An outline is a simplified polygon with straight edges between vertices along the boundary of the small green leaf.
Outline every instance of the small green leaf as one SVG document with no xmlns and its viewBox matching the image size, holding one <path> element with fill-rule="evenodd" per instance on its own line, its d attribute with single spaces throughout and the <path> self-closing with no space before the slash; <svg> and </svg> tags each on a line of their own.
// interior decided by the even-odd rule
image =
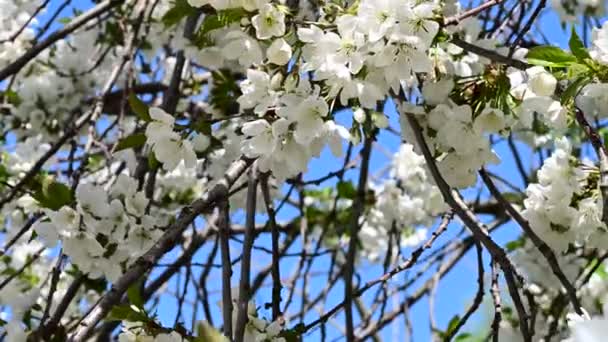
<svg viewBox="0 0 608 342">
<path fill-rule="evenodd" d="M 507 243 L 505 247 L 508 252 L 511 252 L 516 250 L 524 246 L 525 244 L 525 240 L 521 238 L 520 239 L 514 240 Z"/>
<path fill-rule="evenodd" d="M 193 129 L 198 132 L 204 135 L 209 136 L 210 136 L 212 132 L 211 125 L 208 121 L 203 120 L 199 120 L 194 124 Z"/>
<path fill-rule="evenodd" d="M 566 77 L 568 79 L 573 79 L 585 74 L 589 73 L 591 70 L 588 65 L 580 63 L 574 63 L 570 65 L 569 65 L 567 70 Z"/>
<path fill-rule="evenodd" d="M 566 67 L 572 63 L 577 61 L 577 58 L 573 55 L 557 47 L 551 46 L 541 46 L 530 49 L 527 55 L 528 62 L 532 64 L 551 67 Z"/>
<path fill-rule="evenodd" d="M 507 201 L 511 203 L 521 203 L 523 199 L 523 198 L 521 194 L 516 192 L 507 192 L 503 193 L 503 198 Z"/>
<path fill-rule="evenodd" d="M 469 333 L 461 333 L 456 337 L 454 341 L 458 341 L 462 342 L 470 339 L 473 336 Z"/>
<path fill-rule="evenodd" d="M 448 336 L 453 335 L 453 334 L 458 326 L 461 319 L 459 315 L 455 315 L 450 321 L 446 330 L 445 335 Z"/>
<path fill-rule="evenodd" d="M 344 181 L 340 181 L 337 185 L 338 195 L 342 198 L 353 199 L 357 196 L 357 191 L 354 186 L 351 182 Z"/>
<path fill-rule="evenodd" d="M 99 294 L 101 294 L 106 290 L 108 285 L 107 281 L 103 278 L 93 279 L 86 277 L 85 281 L 84 279 L 84 284 L 87 290 L 92 290 Z"/>
<path fill-rule="evenodd" d="M 128 288 L 127 293 L 127 299 L 128 297 L 130 303 L 134 305 L 143 310 L 144 306 L 144 300 L 141 293 L 141 288 L 143 279 L 141 279 L 141 280 L 135 283 Z"/>
<path fill-rule="evenodd" d="M 587 75 L 583 75 L 578 78 L 568 86 L 562 94 L 560 98 L 562 104 L 566 104 L 570 101 L 573 100 L 583 87 L 593 80 Z"/>
<path fill-rule="evenodd" d="M 148 156 L 148 167 L 152 170 L 154 170 L 158 168 L 161 164 L 155 156 L 154 152 L 152 151 L 151 151 Z"/>
<path fill-rule="evenodd" d="M 44 177 L 40 183 L 40 188 L 32 196 L 42 207 L 51 209 L 52 210 L 59 210 L 60 208 L 73 202 L 73 198 L 71 190 L 67 185 L 57 182 L 50 177 Z"/>
<path fill-rule="evenodd" d="M 136 133 L 119 140 L 115 149 L 115 152 L 127 149 L 140 147 L 144 145 L 146 141 L 146 137 L 144 133 Z"/>
<path fill-rule="evenodd" d="M 20 105 L 22 101 L 19 95 L 14 91 L 9 89 L 4 92 L 0 92 L 1 95 L 11 104 L 15 106 L 19 106 Z"/>
<path fill-rule="evenodd" d="M 187 0 L 176 0 L 173 7 L 165 13 L 161 20 L 166 27 L 171 27 L 177 24 L 184 18 L 197 12 L 195 7 L 190 6 Z"/>
<path fill-rule="evenodd" d="M 591 59 L 591 57 L 583 42 L 580 38 L 576 32 L 575 28 L 573 25 L 571 36 L 569 42 L 569 47 L 572 53 L 578 60 L 582 62 L 587 59 Z"/>
<path fill-rule="evenodd" d="M 131 93 L 128 98 L 128 101 L 131 108 L 134 113 L 141 119 L 146 122 L 148 122 L 152 121 L 152 120 L 149 113 L 149 107 L 143 102 L 133 93 Z"/>
<path fill-rule="evenodd" d="M 118 321 L 141 322 L 148 322 L 152 320 L 142 311 L 132 305 L 117 305 L 112 308 L 110 313 L 106 319 L 109 321 Z"/>
</svg>

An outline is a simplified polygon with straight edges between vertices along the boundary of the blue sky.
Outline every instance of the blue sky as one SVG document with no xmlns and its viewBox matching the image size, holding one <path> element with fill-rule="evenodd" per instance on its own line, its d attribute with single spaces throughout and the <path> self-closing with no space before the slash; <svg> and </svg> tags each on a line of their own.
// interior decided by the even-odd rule
<svg viewBox="0 0 608 342">
<path fill-rule="evenodd" d="M 461 314 L 472 299 L 476 289 L 477 270 L 474 249 L 460 263 L 457 267 L 442 280 L 438 286 L 436 300 L 434 304 L 437 323 L 439 327 L 444 329 L 455 314 Z M 409 316 L 413 320 L 415 341 L 429 341 L 430 331 L 428 324 L 429 303 L 426 297 L 412 308 Z M 516 170 L 515 163 L 506 143 L 502 142 L 496 146 L 496 151 L 502 160 L 502 164 L 489 168 L 523 188 L 521 180 Z M 541 18 L 540 22 L 548 39 L 555 44 L 566 47 L 569 31 L 561 29 L 556 14 L 550 13 Z M 329 172 L 340 168 L 342 160 L 333 158 L 328 151 L 324 151 L 321 157 L 312 161 L 305 179 L 313 179 L 325 175 Z M 161 300 L 157 309 L 158 317 L 164 325 L 169 326 L 173 324 L 176 305 L 176 298 L 165 296 Z M 509 223 L 492 235 L 500 244 L 514 239 L 519 233 L 519 228 Z M 388 132 L 382 132 L 377 141 L 389 151 L 396 151 L 400 142 L 399 138 Z M 374 148 L 371 161 L 371 174 L 381 170 L 389 159 L 379 150 Z M 381 267 L 363 263 L 360 269 L 365 276 L 365 281 L 375 278 L 383 273 Z M 326 310 L 342 300 L 342 287 L 337 285 L 327 297 Z M 209 290 L 215 293 L 213 298 L 219 300 L 220 279 L 219 271 L 213 270 L 210 279 Z M 78 0 L 73 2 L 73 6 L 67 7 L 59 17 L 72 17 L 72 7 L 84 9 L 91 7 L 91 1 Z M 437 241 L 436 246 L 444 243 L 460 231 L 460 224 L 454 223 L 449 226 L 449 231 Z M 268 264 L 271 256 L 256 252 L 253 262 L 254 269 Z M 476 325 L 485 324 L 486 318 L 482 313 L 472 317 L 465 330 L 476 330 Z M 297 262 L 298 258 L 291 258 L 280 266 L 284 277 L 289 276 Z M 387 105 L 385 111 L 393 127 L 399 128 L 398 116 L 392 105 Z M 270 300 L 270 287 L 265 287 L 256 298 L 258 305 Z M 529 149 L 522 145 L 522 156 L 527 166 L 531 163 L 537 165 Z M 313 278 L 310 284 L 311 291 L 320 290 L 325 284 L 325 278 Z M 196 254 L 194 261 L 205 262 L 209 248 L 204 248 Z M 349 127 L 350 113 L 345 112 L 338 115 L 337 120 Z M 41 16 L 41 23 L 59 5 L 62 1 L 51 1 L 51 6 L 45 15 Z M 266 235 L 256 240 L 256 245 L 270 247 L 269 239 Z M 287 208 L 278 218 L 284 220 L 294 215 L 294 209 Z M 401 319 L 395 322 L 395 328 L 402 337 L 405 322 Z M 404 272 L 395 278 L 400 284 L 412 276 L 410 272 Z M 217 305 L 212 303 L 216 324 L 221 321 L 221 315 Z M 317 329 L 307 336 L 306 341 L 317 341 L 319 333 Z M 390 341 L 393 333 L 390 327 L 382 332 L 385 340 Z M 339 337 L 339 333 L 328 324 L 328 336 Z M 175 249 L 164 258 L 168 262 L 180 253 Z M 189 328 L 191 312 L 185 311 L 185 325 Z M 234 257 L 240 248 L 240 243 L 232 243 Z M 238 266 L 234 271 L 233 283 L 237 284 L 239 272 Z M 347 173 L 347 179 L 356 179 L 357 175 L 356 171 Z M 168 285 L 170 289 L 174 289 L 178 280 L 174 278 Z M 295 244 L 289 251 L 298 252 L 302 246 Z M 305 323 L 315 319 L 317 315 L 307 315 Z M 490 260 L 487 254 L 484 254 L 484 265 L 488 265 Z M 269 318 L 270 313 L 262 308 L 260 313 Z M 375 289 L 368 292 L 364 299 L 375 293 Z M 343 318 L 342 313 L 335 317 L 340 322 Z M 318 264 L 323 264 L 324 258 L 328 261 L 328 257 L 322 257 Z M 466 191 L 466 195 L 475 195 L 470 191 Z M 324 186 L 331 185 L 333 181 L 328 181 Z M 192 288 L 188 296 L 192 298 Z M 283 298 L 288 293 L 284 289 Z M 296 304 L 300 300 L 296 295 Z M 487 274 L 490 268 L 486 267 Z"/>
</svg>

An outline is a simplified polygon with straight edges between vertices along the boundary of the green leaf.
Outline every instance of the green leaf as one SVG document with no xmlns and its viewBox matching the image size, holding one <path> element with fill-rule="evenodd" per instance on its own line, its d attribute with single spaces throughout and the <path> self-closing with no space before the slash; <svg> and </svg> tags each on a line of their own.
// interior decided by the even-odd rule
<svg viewBox="0 0 608 342">
<path fill-rule="evenodd" d="M 87 290 L 92 290 L 99 294 L 101 294 L 107 289 L 108 285 L 107 281 L 102 277 L 97 279 L 93 279 L 86 277 L 84 281 L 84 284 Z"/>
<path fill-rule="evenodd" d="M 340 181 L 341 182 L 338 182 L 337 187 L 338 195 L 342 198 L 353 199 L 357 196 L 357 191 L 354 186 L 351 182 L 344 181 Z"/>
<path fill-rule="evenodd" d="M 582 76 L 578 77 L 575 81 L 570 84 L 562 94 L 560 98 L 562 104 L 567 104 L 571 100 L 573 100 L 582 88 L 593 80 L 587 75 Z"/>
<path fill-rule="evenodd" d="M 148 167 L 152 170 L 154 170 L 158 168 L 161 164 L 157 159 L 153 151 L 150 151 L 150 152 L 148 156 Z"/>
<path fill-rule="evenodd" d="M 59 210 L 60 208 L 73 202 L 73 198 L 71 190 L 67 185 L 56 181 L 49 177 L 44 177 L 40 183 L 40 187 L 32 196 L 40 205 L 41 207 L 48 208 L 52 210 Z"/>
<path fill-rule="evenodd" d="M 525 244 L 525 240 L 521 238 L 519 238 L 519 239 L 508 242 L 505 247 L 508 252 L 511 252 L 524 246 Z"/>
<path fill-rule="evenodd" d="M 241 95 L 241 90 L 233 73 L 230 70 L 225 69 L 221 70 L 212 71 L 213 81 L 210 92 L 210 98 L 209 103 L 225 114 L 236 113 L 238 110 L 238 104 L 235 99 Z"/>
<path fill-rule="evenodd" d="M 212 131 L 210 122 L 203 120 L 199 120 L 194 124 L 193 129 L 198 132 L 204 135 L 209 136 L 211 135 Z"/>
<path fill-rule="evenodd" d="M 445 335 L 448 336 L 453 335 L 453 334 L 458 326 L 459 323 L 461 319 L 459 315 L 455 315 L 450 321 L 446 330 Z"/>
<path fill-rule="evenodd" d="M 465 341 L 471 338 L 473 336 L 469 333 L 461 333 L 456 337 L 454 341 L 461 341 L 459 342 Z"/>
<path fill-rule="evenodd" d="M 480 334 L 474 335 L 470 333 L 460 333 L 454 340 L 454 342 L 482 342 L 486 341 L 486 337 L 485 334 Z"/>
<path fill-rule="evenodd" d="M 572 63 L 577 61 L 577 58 L 573 55 L 557 47 L 551 46 L 541 46 L 530 49 L 527 55 L 528 62 L 531 64 L 552 67 L 566 67 Z"/>
<path fill-rule="evenodd" d="M 14 91 L 9 89 L 10 90 L 3 91 L 5 92 L 0 91 L 0 95 L 5 98 L 11 104 L 15 106 L 19 106 L 20 105 L 22 101 L 19 95 Z"/>
<path fill-rule="evenodd" d="M 597 275 L 602 279 L 606 279 L 608 275 L 607 270 L 606 272 L 606 268 L 604 265 L 600 265 L 596 270 L 596 271 L 593 273 Z"/>
<path fill-rule="evenodd" d="M 166 27 L 171 27 L 177 24 L 184 18 L 197 12 L 195 7 L 190 6 L 187 0 L 176 0 L 173 7 L 165 13 L 161 20 Z"/>
<path fill-rule="evenodd" d="M 136 133 L 122 139 L 118 141 L 117 145 L 114 151 L 116 152 L 119 151 L 132 148 L 140 147 L 144 145 L 146 141 L 146 137 L 144 133 Z"/>
<path fill-rule="evenodd" d="M 301 342 L 302 340 L 300 336 L 302 334 L 295 328 L 293 329 L 284 330 L 278 335 L 283 338 L 284 338 L 286 342 Z"/>
<path fill-rule="evenodd" d="M 588 74 L 591 70 L 589 66 L 585 64 L 579 63 L 574 63 L 568 66 L 565 78 L 570 79 L 574 79 L 582 75 L 583 74 Z"/>
<path fill-rule="evenodd" d="M 520 193 L 514 192 L 506 192 L 502 194 L 504 199 L 507 201 L 511 203 L 521 203 L 523 199 L 522 195 Z"/>
<path fill-rule="evenodd" d="M 111 321 L 118 321 L 141 322 L 148 322 L 152 320 L 142 311 L 132 305 L 117 305 L 112 308 L 110 313 L 106 319 L 106 320 Z"/>
<path fill-rule="evenodd" d="M 591 59 L 591 57 L 583 42 L 580 38 L 576 32 L 575 28 L 573 25 L 571 36 L 569 42 L 569 47 L 572 53 L 578 60 L 582 62 L 587 59 Z"/>
<path fill-rule="evenodd" d="M 152 120 L 149 113 L 149 107 L 143 102 L 133 93 L 131 93 L 128 98 L 128 101 L 131 108 L 136 115 L 141 119 L 146 122 L 148 122 L 152 121 Z"/>
<path fill-rule="evenodd" d="M 106 29 L 104 42 L 110 43 L 116 45 L 120 45 L 124 44 L 124 33 L 118 24 L 114 22 L 108 22 L 106 25 Z"/>
<path fill-rule="evenodd" d="M 127 291 L 127 299 L 128 297 L 130 303 L 134 305 L 143 310 L 144 306 L 144 300 L 141 293 L 141 288 L 143 280 L 143 277 L 142 279 L 138 281 L 129 287 Z"/>
</svg>

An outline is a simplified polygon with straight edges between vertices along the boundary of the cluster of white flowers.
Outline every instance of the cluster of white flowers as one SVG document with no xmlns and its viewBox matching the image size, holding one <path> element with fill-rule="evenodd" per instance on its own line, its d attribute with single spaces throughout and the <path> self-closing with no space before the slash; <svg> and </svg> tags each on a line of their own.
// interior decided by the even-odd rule
<svg viewBox="0 0 608 342">
<path fill-rule="evenodd" d="M 28 26 L 28 21 L 41 1 L 15 0 L 0 0 L 0 68 L 3 68 L 25 52 L 31 45 L 31 40 L 37 36 L 33 27 L 37 23 L 36 20 L 31 21 Z M 25 27 L 18 37 L 14 38 L 15 34 L 19 33 L 23 26 Z"/>
<path fill-rule="evenodd" d="M 249 69 L 247 80 L 242 84 L 243 96 L 239 98 L 239 102 L 243 108 L 254 108 L 258 115 L 265 115 L 266 111 L 273 107 L 278 106 L 274 111 L 275 115 L 274 121 L 270 122 L 266 119 L 260 119 L 245 123 L 242 128 L 242 133 L 248 138 L 243 143 L 241 151 L 245 156 L 258 159 L 258 166 L 261 172 L 272 171 L 276 178 L 283 179 L 297 174 L 306 171 L 308 162 L 313 156 L 318 156 L 324 146 L 328 143 L 336 156 L 340 156 L 342 149 L 342 140 L 351 138 L 348 131 L 343 127 L 331 120 L 323 121 L 329 114 L 329 109 L 325 100 L 319 96 L 320 89 L 316 85 L 313 90 L 309 81 L 301 78 L 295 87 L 285 86 L 287 91 L 279 93 L 272 88 L 273 81 L 267 73 Z"/>
<path fill-rule="evenodd" d="M 524 245 L 517 248 L 512 254 L 512 261 L 522 273 L 525 277 L 528 283 L 540 286 L 546 290 L 561 290 L 561 284 L 555 276 L 551 269 L 546 264 L 546 260 L 542 255 L 536 246 L 526 239 Z M 586 264 L 584 260 L 572 254 L 568 254 L 556 253 L 560 267 L 568 279 L 575 279 Z M 547 298 L 549 303 L 552 298 Z"/>
<path fill-rule="evenodd" d="M 255 302 L 249 302 L 248 309 L 248 322 L 245 329 L 244 342 L 255 342 L 259 341 L 278 342 L 286 342 L 285 338 L 279 336 L 283 329 L 283 325 L 279 320 L 271 322 L 259 317 L 255 307 Z"/>
<path fill-rule="evenodd" d="M 162 234 L 163 218 L 145 214 L 149 202 L 143 191 L 137 191 L 137 181 L 122 173 L 108 191 L 102 187 L 91 184 L 80 184 L 76 190 L 77 209 L 65 206 L 56 211 L 45 209 L 46 214 L 50 220 L 38 221 L 33 228 L 48 247 L 53 247 L 61 239 L 63 251 L 80 270 L 92 278 L 104 276 L 111 281 L 118 279 L 122 273 L 124 267 L 148 250 Z"/>
<path fill-rule="evenodd" d="M 582 88 L 576 99 L 577 105 L 591 122 L 596 119 L 602 119 L 608 116 L 606 109 L 608 106 L 608 83 L 593 82 L 586 85 Z M 608 24 L 604 24 L 601 28 L 594 28 L 592 35 L 592 46 L 589 50 L 589 54 L 594 60 L 603 65 L 608 65 Z"/>
<path fill-rule="evenodd" d="M 603 310 L 603 315 L 600 315 L 592 317 L 585 311 L 583 315 L 569 314 L 568 317 L 568 325 L 572 333 L 570 337 L 561 341 L 564 342 L 599 342 L 604 341 L 605 337 L 606 327 L 608 323 L 608 305 L 604 303 Z"/>
<path fill-rule="evenodd" d="M 149 113 L 152 120 L 146 127 L 146 143 L 151 147 L 154 152 L 156 159 L 162 163 L 164 169 L 168 171 L 174 170 L 182 161 L 187 169 L 195 167 L 197 159 L 195 151 L 205 151 L 209 146 L 210 142 L 209 138 L 202 134 L 196 134 L 191 141 L 188 139 L 182 139 L 181 135 L 174 131 L 175 118 L 159 108 L 150 108 Z"/>
<path fill-rule="evenodd" d="M 14 133 L 18 136 L 26 136 L 38 134 L 43 134 L 44 141 L 48 141 L 60 133 L 66 120 L 76 121 L 74 109 L 79 107 L 84 99 L 89 99 L 93 97 L 97 89 L 111 70 L 113 63 L 120 59 L 125 52 L 123 47 L 119 45 L 113 48 L 113 52 L 104 54 L 100 47 L 96 45 L 97 38 L 100 33 L 98 29 L 83 31 L 78 31 L 68 39 L 57 41 L 55 50 L 45 50 L 26 66 L 28 72 L 15 79 L 10 89 L 16 94 L 13 99 L 5 105 L 14 114 L 1 117 L 3 124 L 7 127 L 12 127 Z"/>
<path fill-rule="evenodd" d="M 556 139 L 556 149 L 551 157 L 547 159 L 538 173 L 538 183 L 530 184 L 526 190 L 527 197 L 524 201 L 524 209 L 522 213 L 536 233 L 548 244 L 557 251 L 564 251 L 570 243 L 585 244 L 590 247 L 604 247 L 607 240 L 608 234 L 605 224 L 601 221 L 602 206 L 597 187 L 593 180 L 597 183 L 597 169 L 593 174 L 593 166 L 579 165 L 571 158 L 571 146 L 567 138 Z"/>
<path fill-rule="evenodd" d="M 420 228 L 431 224 L 436 216 L 447 209 L 438 188 L 432 184 L 426 171 L 424 157 L 415 153 L 411 144 L 403 144 L 393 158 L 389 178 L 381 184 L 372 186 L 375 192 L 376 201 L 365 217 L 362 217 L 363 223 L 359 233 L 359 239 L 362 245 L 363 254 L 371 261 L 375 261 L 390 248 L 391 235 L 394 235 L 392 239 L 394 245 L 405 247 L 418 245 L 426 236 L 427 228 Z"/>
<path fill-rule="evenodd" d="M 3 311 L 4 317 L 0 317 L 7 322 L 6 330 L 9 338 L 13 341 L 18 341 L 20 337 L 24 337 L 21 321 L 26 313 L 36 302 L 40 294 L 39 283 L 44 275 L 47 274 L 50 266 L 47 257 L 43 256 L 38 259 L 43 261 L 34 263 L 25 272 L 9 283 L 0 292 L 0 305 L 10 307 L 10 317 L 7 317 L 7 313 Z M 0 262 L 0 281 L 3 281 L 13 273 L 20 269 L 28 262 L 29 258 L 33 258 L 36 253 L 42 246 L 38 241 L 31 243 L 19 243 L 16 247 L 16 251 L 11 255 L 9 261 Z"/>
<path fill-rule="evenodd" d="M 118 342 L 181 342 L 185 340 L 180 334 L 174 331 L 169 333 L 161 333 L 154 335 L 149 335 L 141 325 L 141 323 L 124 322 L 121 332 L 118 336 Z"/>
<path fill-rule="evenodd" d="M 592 45 L 589 50 L 589 54 L 597 61 L 605 65 L 608 65 L 608 23 L 604 23 L 600 28 L 594 28 L 592 32 Z"/>
<path fill-rule="evenodd" d="M 437 62 L 437 68 L 443 74 L 459 77 L 469 77 L 482 74 L 486 66 L 490 64 L 491 60 L 473 53 L 465 51 L 464 49 L 448 41 L 449 42 L 443 42 L 431 49 L 431 55 Z M 494 38 L 484 38 L 481 34 L 482 28 L 479 21 L 475 18 L 467 18 L 455 25 L 446 28 L 449 33 L 459 35 L 462 40 L 471 44 L 482 47 L 488 50 L 497 52 L 499 54 L 506 55 L 509 50 L 505 47 L 501 47 L 499 41 Z"/>
<path fill-rule="evenodd" d="M 15 149 L 6 155 L 6 160 L 7 170 L 9 173 L 21 176 L 31 169 L 38 160 L 50 149 L 50 145 L 48 143 L 44 143 L 43 135 L 40 134 L 36 136 L 29 137 L 23 141 L 16 144 Z M 55 161 L 52 159 L 47 162 L 49 165 Z"/>
<path fill-rule="evenodd" d="M 447 97 L 453 86 L 451 79 L 425 85 L 427 92 L 423 87 L 423 94 L 428 94 L 431 103 L 438 104 L 426 114 L 422 107 L 417 107 L 406 104 L 399 104 L 400 113 L 414 114 L 424 127 L 424 132 L 432 148 L 442 155 L 438 162 L 438 166 L 446 180 L 452 186 L 462 188 L 474 185 L 477 179 L 477 172 L 479 168 L 488 163 L 498 163 L 499 159 L 492 149 L 486 134 L 501 133 L 509 127 L 509 120 L 500 109 L 487 107 L 474 118 L 471 106 L 467 105 L 457 105 Z M 407 141 L 414 141 L 412 129 L 402 117 L 402 133 Z"/>
<path fill-rule="evenodd" d="M 243 340 L 245 342 L 257 342 L 261 341 L 268 342 L 286 342 L 285 338 L 279 336 L 283 330 L 285 322 L 282 318 L 271 322 L 259 316 L 258 309 L 254 300 L 250 300 L 247 304 L 247 314 L 248 320 L 245 329 Z M 234 308 L 238 308 L 239 290 L 238 286 L 231 289 L 231 296 Z M 232 321 L 233 331 L 236 326 L 238 317 L 238 310 L 232 310 Z M 222 309 L 222 303 L 219 302 L 220 309 Z"/>
<path fill-rule="evenodd" d="M 338 96 L 342 106 L 354 101 L 364 108 L 374 109 L 390 89 L 397 91 L 403 86 L 414 86 L 418 83 L 414 73 L 433 71 L 428 51 L 440 25 L 433 17 L 439 10 L 439 3 L 431 2 L 362 1 L 354 11 L 341 13 L 332 23 L 296 28 L 297 39 L 303 44 L 297 55 L 305 61 L 297 72 L 311 72 L 314 79 L 310 81 L 291 74 L 285 77 L 276 67 L 287 64 L 294 54 L 287 33 L 290 27 L 286 23 L 286 16 L 283 6 L 261 1 L 189 1 L 194 7 L 209 4 L 217 9 L 236 8 L 241 7 L 253 17 L 211 33 L 216 45 L 202 49 L 198 56 L 205 56 L 211 66 L 219 67 L 236 60 L 241 68 L 247 68 L 247 79 L 241 83 L 242 96 L 238 99 L 242 111 L 251 110 L 261 118 L 244 124 L 242 130 L 246 138 L 241 152 L 249 157 L 258 158 L 261 171 L 272 171 L 275 177 L 281 179 L 305 171 L 309 159 L 319 154 L 322 147 L 329 143 L 335 153 L 341 151 L 342 140 L 351 138 L 346 130 L 332 121 L 329 103 Z M 255 30 L 256 39 L 243 32 L 250 24 Z M 267 56 L 266 70 L 252 69 L 253 66 L 264 66 L 264 48 Z M 327 89 L 327 94 L 322 94 L 321 89 Z M 317 82 L 323 82 L 322 88 Z"/>
<path fill-rule="evenodd" d="M 403 86 L 418 85 L 414 73 L 432 72 L 432 62 L 428 55 L 428 50 L 439 29 L 439 23 L 433 20 L 435 13 L 439 11 L 439 3 L 432 1 L 408 1 L 404 2 L 395 0 L 371 1 L 364 0 L 359 4 L 357 15 L 346 14 L 336 18 L 337 32 L 324 30 L 318 26 L 312 25 L 308 28 L 299 28 L 297 32 L 300 41 L 304 42 L 303 57 L 306 62 L 302 67 L 304 71 L 313 71 L 316 79 L 324 81 L 330 88 L 330 95 L 337 95 L 341 90 L 340 99 L 344 106 L 347 100 L 354 98 L 364 107 L 375 109 L 376 102 L 383 99 L 390 89 L 396 92 Z"/>
<path fill-rule="evenodd" d="M 508 75 L 511 86 L 511 95 L 522 103 L 515 110 L 518 119 L 518 123 L 515 129 L 528 130 L 532 128 L 536 113 L 539 115 L 539 119 L 545 124 L 559 133 L 567 128 L 567 110 L 558 101 L 553 98 L 557 84 L 556 78 L 542 67 L 536 66 L 523 71 L 511 69 Z"/>
</svg>

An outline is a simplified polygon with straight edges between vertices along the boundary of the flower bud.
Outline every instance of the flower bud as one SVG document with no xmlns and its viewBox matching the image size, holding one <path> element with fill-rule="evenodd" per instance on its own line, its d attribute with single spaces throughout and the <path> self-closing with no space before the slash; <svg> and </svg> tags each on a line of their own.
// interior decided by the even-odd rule
<svg viewBox="0 0 608 342">
<path fill-rule="evenodd" d="M 270 46 L 267 51 L 267 55 L 269 62 L 278 65 L 284 65 L 288 63 L 292 56 L 292 51 L 291 47 L 283 38 L 279 38 L 274 41 Z"/>
<path fill-rule="evenodd" d="M 529 77 L 528 83 L 530 88 L 536 95 L 541 96 L 552 96 L 554 93 L 556 88 L 557 82 L 556 78 L 541 67 L 534 67 L 527 70 Z"/>
<path fill-rule="evenodd" d="M 355 121 L 361 124 L 362 124 L 365 122 L 366 118 L 365 112 L 362 108 L 358 108 L 354 110 L 353 115 Z"/>
<path fill-rule="evenodd" d="M 276 90 L 281 89 L 281 87 L 283 79 L 283 75 L 279 72 L 274 75 L 273 76 L 270 81 L 270 88 Z"/>
</svg>

